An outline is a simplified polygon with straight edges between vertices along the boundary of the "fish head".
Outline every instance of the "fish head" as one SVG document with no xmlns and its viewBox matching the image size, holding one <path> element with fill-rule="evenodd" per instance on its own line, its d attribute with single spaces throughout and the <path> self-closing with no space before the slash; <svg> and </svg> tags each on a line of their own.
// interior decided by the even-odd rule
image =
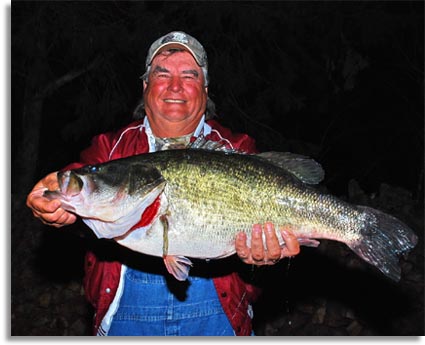
<svg viewBox="0 0 425 345">
<path fill-rule="evenodd" d="M 114 222 L 128 214 L 141 205 L 145 208 L 161 193 L 165 185 L 165 181 L 158 169 L 148 163 L 137 163 L 129 164 L 120 160 L 94 165 L 88 165 L 78 169 L 63 171 L 58 173 L 59 190 L 51 192 L 45 192 L 45 196 L 50 199 L 57 198 L 61 200 L 63 208 L 84 218 L 96 219 L 106 222 Z"/>
</svg>

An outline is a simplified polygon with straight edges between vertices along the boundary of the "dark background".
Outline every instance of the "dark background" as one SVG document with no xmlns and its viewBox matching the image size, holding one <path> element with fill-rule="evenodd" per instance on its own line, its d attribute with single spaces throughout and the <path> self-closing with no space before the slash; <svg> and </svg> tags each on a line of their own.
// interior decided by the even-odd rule
<svg viewBox="0 0 425 345">
<path fill-rule="evenodd" d="M 346 269 L 335 265 L 331 258 L 338 256 L 343 263 L 355 259 L 338 245 L 324 243 L 320 250 L 305 249 L 298 259 L 290 261 L 291 287 L 284 281 L 263 280 L 274 286 L 259 311 L 258 333 L 270 335 L 348 334 L 409 335 L 423 334 L 423 224 L 424 6 L 422 1 L 333 2 L 203 1 L 195 2 L 127 1 L 39 2 L 12 1 L 11 21 L 12 139 L 12 335 L 73 335 L 86 334 L 90 310 L 84 303 L 80 286 L 85 241 L 71 233 L 79 224 L 61 232 L 41 225 L 24 205 L 26 195 L 41 177 L 78 159 L 79 152 L 88 145 L 95 134 L 119 128 L 129 122 L 142 90 L 141 79 L 147 49 L 154 40 L 172 30 L 182 30 L 196 37 L 208 52 L 210 81 L 209 94 L 216 104 L 220 122 L 235 131 L 248 133 L 256 139 L 260 150 L 290 151 L 311 156 L 323 165 L 327 175 L 322 186 L 339 197 L 382 209 L 399 217 L 412 227 L 420 237 L 420 245 L 403 266 L 411 274 L 405 285 L 398 286 L 372 275 L 346 273 Z M 328 288 L 345 279 L 346 294 Z M 301 285 L 329 281 L 329 285 L 318 286 L 314 293 Z M 363 303 L 369 307 L 353 312 L 352 307 Z M 283 293 L 275 287 L 287 289 L 282 303 L 276 303 Z M 298 325 L 288 328 L 287 317 Z M 29 280 L 34 288 L 27 290 Z M 34 322 L 33 314 L 40 315 Z"/>
</svg>

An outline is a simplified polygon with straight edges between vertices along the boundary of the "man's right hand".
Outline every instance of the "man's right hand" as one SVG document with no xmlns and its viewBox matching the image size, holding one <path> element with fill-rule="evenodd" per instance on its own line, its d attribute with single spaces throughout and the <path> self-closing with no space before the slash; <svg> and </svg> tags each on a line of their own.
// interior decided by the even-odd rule
<svg viewBox="0 0 425 345">
<path fill-rule="evenodd" d="M 68 212 L 61 208 L 61 202 L 58 200 L 50 200 L 44 197 L 43 194 L 45 190 L 57 190 L 59 186 L 57 178 L 57 172 L 52 172 L 37 183 L 29 194 L 27 198 L 26 204 L 32 211 L 35 217 L 39 218 L 44 224 L 53 226 L 57 228 L 74 223 L 76 220 L 76 215 Z"/>
</svg>

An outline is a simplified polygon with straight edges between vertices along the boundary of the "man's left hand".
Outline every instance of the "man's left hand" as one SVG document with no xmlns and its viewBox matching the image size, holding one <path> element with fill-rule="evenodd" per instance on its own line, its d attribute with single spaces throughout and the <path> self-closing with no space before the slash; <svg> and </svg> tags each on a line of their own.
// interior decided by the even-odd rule
<svg viewBox="0 0 425 345">
<path fill-rule="evenodd" d="M 273 265 L 283 258 L 297 255 L 300 251 L 300 246 L 298 241 L 294 234 L 287 228 L 283 228 L 280 230 L 285 244 L 281 249 L 273 224 L 269 222 L 264 224 L 264 231 L 260 224 L 255 224 L 252 229 L 251 244 L 250 248 L 247 244 L 247 238 L 246 234 L 242 232 L 238 233 L 235 244 L 237 254 L 244 263 L 258 265 Z M 262 236 L 263 230 L 265 235 L 265 247 L 263 244 Z"/>
</svg>

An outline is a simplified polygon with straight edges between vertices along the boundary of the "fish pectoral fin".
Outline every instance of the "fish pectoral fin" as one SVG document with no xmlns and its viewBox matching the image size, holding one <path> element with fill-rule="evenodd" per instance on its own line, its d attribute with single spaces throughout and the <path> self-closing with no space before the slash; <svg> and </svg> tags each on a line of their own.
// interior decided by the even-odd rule
<svg viewBox="0 0 425 345">
<path fill-rule="evenodd" d="M 192 263 L 189 259 L 183 256 L 166 255 L 163 257 L 165 265 L 169 273 L 173 275 L 177 280 L 181 281 L 185 281 L 189 275 L 189 271 L 193 264 Z"/>
<path fill-rule="evenodd" d="M 318 247 L 320 245 L 320 241 L 314 239 L 306 238 L 297 238 L 298 241 L 300 245 L 310 247 Z"/>
</svg>

